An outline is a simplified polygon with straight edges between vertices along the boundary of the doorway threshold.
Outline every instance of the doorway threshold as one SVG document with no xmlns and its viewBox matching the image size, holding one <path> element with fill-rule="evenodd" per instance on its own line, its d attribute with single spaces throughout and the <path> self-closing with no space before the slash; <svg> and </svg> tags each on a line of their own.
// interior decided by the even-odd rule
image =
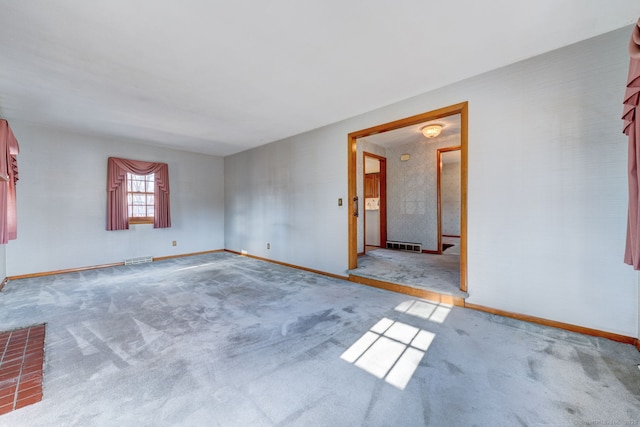
<svg viewBox="0 0 640 427">
<path fill-rule="evenodd" d="M 461 291 L 449 293 L 444 293 L 440 290 L 431 290 L 428 285 L 418 287 L 399 283 L 395 283 L 374 278 L 359 274 L 355 274 L 356 270 L 349 270 L 349 281 L 365 285 L 400 293 L 424 299 L 435 302 L 464 307 L 465 300 L 469 295 L 465 292 Z"/>
<path fill-rule="evenodd" d="M 417 290 L 412 292 L 426 291 L 463 299 L 468 297 L 468 293 L 460 289 L 460 255 L 447 252 L 440 255 L 409 253 L 410 252 L 380 248 L 366 253 L 358 258 L 358 267 L 347 271 L 349 275 L 369 280 L 395 285 L 398 290 L 407 288 Z"/>
</svg>

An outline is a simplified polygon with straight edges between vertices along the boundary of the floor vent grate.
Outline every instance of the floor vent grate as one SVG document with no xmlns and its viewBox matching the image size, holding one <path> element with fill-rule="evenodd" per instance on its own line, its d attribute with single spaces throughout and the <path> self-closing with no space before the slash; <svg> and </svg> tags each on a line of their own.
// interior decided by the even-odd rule
<svg viewBox="0 0 640 427">
<path fill-rule="evenodd" d="M 421 244 L 417 243 L 399 242 L 393 241 L 386 241 L 386 248 L 388 249 L 401 250 L 415 252 L 422 252 Z"/>
<path fill-rule="evenodd" d="M 139 264 L 152 262 L 153 258 L 150 256 L 143 256 L 145 257 L 140 257 L 128 259 L 124 261 L 124 265 L 134 265 Z"/>
</svg>

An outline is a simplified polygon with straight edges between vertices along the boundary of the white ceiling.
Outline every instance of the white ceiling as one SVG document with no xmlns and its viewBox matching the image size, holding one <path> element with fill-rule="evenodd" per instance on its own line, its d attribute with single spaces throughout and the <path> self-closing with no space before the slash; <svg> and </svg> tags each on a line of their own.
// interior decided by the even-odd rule
<svg viewBox="0 0 640 427">
<path fill-rule="evenodd" d="M 408 126 L 385 132 L 376 134 L 362 138 L 381 147 L 388 148 L 396 147 L 401 145 L 410 144 L 422 141 L 434 141 L 460 134 L 461 126 L 461 118 L 460 113 L 435 120 L 428 121 L 414 125 Z M 431 124 L 440 124 L 442 127 L 442 131 L 437 137 L 430 139 L 426 137 L 422 134 L 422 128 Z"/>
<path fill-rule="evenodd" d="M 24 121 L 113 138 L 127 138 L 203 153 L 227 155 L 339 121 L 465 78 L 634 23 L 640 14 L 639 0 L 540 0 L 534 1 L 492 0 L 488 1 L 466 0 L 433 1 L 417 0 L 311 0 L 231 1 L 193 0 L 0 0 L 0 115 L 6 119 Z"/>
</svg>

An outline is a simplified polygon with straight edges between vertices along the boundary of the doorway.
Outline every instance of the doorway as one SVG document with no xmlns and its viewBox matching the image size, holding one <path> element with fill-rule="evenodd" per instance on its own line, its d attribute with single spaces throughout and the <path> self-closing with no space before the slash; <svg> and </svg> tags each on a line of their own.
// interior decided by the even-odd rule
<svg viewBox="0 0 640 427">
<path fill-rule="evenodd" d="M 350 133 L 348 137 L 348 153 L 349 201 L 349 246 L 349 269 L 354 271 L 358 266 L 358 219 L 361 203 L 358 197 L 357 170 L 357 139 L 404 128 L 426 122 L 444 118 L 455 115 L 460 115 L 460 172 L 461 180 L 460 226 L 459 291 L 467 292 L 466 223 L 467 145 L 468 102 L 454 105 L 414 116 Z M 400 285 L 394 285 L 385 288 L 416 295 L 411 288 Z M 438 235 L 438 252 L 442 252 L 442 232 L 441 226 Z M 356 280 L 350 275 L 351 280 L 363 282 Z"/>
<path fill-rule="evenodd" d="M 387 225 L 386 164 L 386 158 L 369 152 L 363 151 L 363 172 L 364 196 L 363 223 L 364 253 L 369 249 L 373 249 L 383 247 L 387 239 Z"/>
<path fill-rule="evenodd" d="M 437 151 L 437 211 L 438 249 L 439 253 L 443 253 L 448 250 L 450 254 L 459 249 L 460 236 L 461 198 L 461 146 L 452 146 L 454 147 L 439 148 Z"/>
</svg>

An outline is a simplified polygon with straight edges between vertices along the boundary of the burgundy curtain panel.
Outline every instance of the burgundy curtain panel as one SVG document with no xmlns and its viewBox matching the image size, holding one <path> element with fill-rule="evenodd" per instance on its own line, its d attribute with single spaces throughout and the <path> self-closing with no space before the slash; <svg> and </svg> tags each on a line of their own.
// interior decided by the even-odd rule
<svg viewBox="0 0 640 427">
<path fill-rule="evenodd" d="M 17 156 L 19 152 L 19 148 L 18 143 L 7 121 L 8 120 L 0 119 L 0 174 L 3 178 L 0 182 L 0 244 L 7 244 L 9 240 L 13 240 L 17 238 L 16 188 L 16 184 L 18 180 L 18 173 Z"/>
<path fill-rule="evenodd" d="M 129 221 L 127 199 L 127 186 L 126 179 L 127 173 L 142 175 L 155 174 L 154 203 L 154 228 L 166 228 L 171 227 L 168 165 L 164 163 L 157 163 L 110 157 L 108 161 L 108 170 L 107 191 L 108 195 L 107 208 L 107 230 L 123 230 L 129 228 Z"/>
<path fill-rule="evenodd" d="M 640 18 L 633 30 L 629 46 L 630 56 L 630 64 L 624 100 L 623 120 L 624 124 L 623 132 L 628 136 L 628 165 L 629 199 L 627 237 L 624 262 L 633 266 L 635 270 L 640 270 L 640 218 L 639 214 L 640 192 L 640 177 L 638 173 L 638 167 L 640 163 L 640 121 L 637 114 L 640 94 Z"/>
</svg>

